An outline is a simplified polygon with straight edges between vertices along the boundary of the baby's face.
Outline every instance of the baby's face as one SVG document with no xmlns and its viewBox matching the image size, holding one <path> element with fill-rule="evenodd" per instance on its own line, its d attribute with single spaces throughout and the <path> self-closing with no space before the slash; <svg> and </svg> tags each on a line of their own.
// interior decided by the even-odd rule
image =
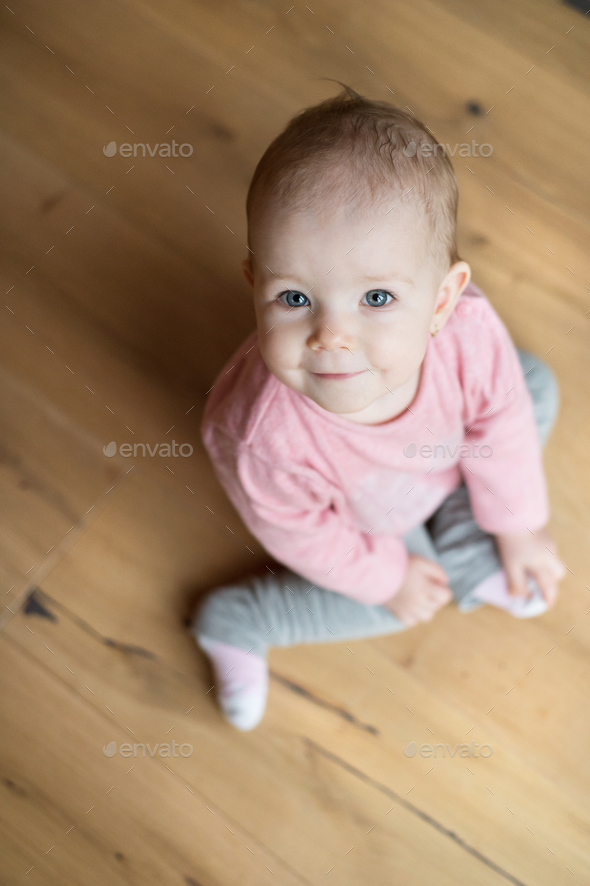
<svg viewBox="0 0 590 886">
<path fill-rule="evenodd" d="M 253 289 L 261 354 L 268 368 L 283 384 L 307 397 L 329 412 L 362 420 L 364 414 L 382 413 L 392 403 L 391 416 L 396 414 L 393 393 L 406 390 L 419 371 L 431 332 L 445 323 L 469 277 L 469 267 L 463 261 L 455 265 L 443 282 L 427 262 L 426 232 L 419 218 L 408 210 L 396 208 L 387 215 L 383 209 L 364 218 L 341 211 L 324 218 L 316 214 L 273 213 L 257 223 L 252 239 L 254 255 L 254 277 L 247 258 L 242 267 Z"/>
</svg>

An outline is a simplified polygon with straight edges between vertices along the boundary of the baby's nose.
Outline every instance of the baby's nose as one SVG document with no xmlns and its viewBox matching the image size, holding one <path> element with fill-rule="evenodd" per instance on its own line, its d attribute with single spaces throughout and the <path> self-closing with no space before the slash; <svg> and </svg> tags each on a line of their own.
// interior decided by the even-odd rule
<svg viewBox="0 0 590 886">
<path fill-rule="evenodd" d="M 356 344 L 352 331 L 341 323 L 332 321 L 330 325 L 323 320 L 317 324 L 308 340 L 308 346 L 314 349 L 322 348 L 329 351 L 333 351 L 342 348 L 347 348 L 353 351 Z"/>
</svg>

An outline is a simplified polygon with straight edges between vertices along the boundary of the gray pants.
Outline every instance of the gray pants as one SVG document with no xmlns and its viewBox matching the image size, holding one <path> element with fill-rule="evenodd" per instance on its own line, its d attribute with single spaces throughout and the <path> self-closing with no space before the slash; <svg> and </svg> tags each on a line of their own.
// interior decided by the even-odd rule
<svg viewBox="0 0 590 886">
<path fill-rule="evenodd" d="M 230 644 L 263 657 L 268 647 L 358 639 L 399 632 L 407 626 L 382 605 L 372 606 L 361 604 L 340 593 L 314 586 L 308 580 L 280 566 L 274 571 L 214 590 L 202 600 L 191 629 L 195 636 L 203 636 Z M 461 611 L 466 612 L 485 604 L 471 598 L 473 590 L 483 581 L 502 568 L 494 537 L 481 530 L 474 520 L 466 487 L 463 483 L 447 497 L 432 516 L 405 537 L 408 551 L 440 563 L 447 575 L 454 599 Z M 545 363 L 527 352 L 519 351 L 519 357 L 533 402 L 539 438 L 544 446 L 555 420 L 559 404 L 559 389 L 553 373 Z"/>
</svg>

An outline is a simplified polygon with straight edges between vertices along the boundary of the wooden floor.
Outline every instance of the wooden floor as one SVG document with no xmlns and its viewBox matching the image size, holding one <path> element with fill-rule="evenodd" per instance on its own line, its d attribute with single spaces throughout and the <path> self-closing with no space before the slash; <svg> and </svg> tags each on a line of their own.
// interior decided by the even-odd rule
<svg viewBox="0 0 590 886">
<path fill-rule="evenodd" d="M 18 0 L 3 8 L 1 179 L 1 307 L 0 546 L 1 629 L 0 830 L 1 883 L 61 886 L 247 886 L 333 883 L 339 886 L 473 886 L 586 884 L 590 882 L 590 718 L 587 693 L 590 674 L 589 234 L 590 16 L 550 0 L 430 0 L 312 4 L 130 0 L 43 4 Z M 203 404 L 217 372 L 255 322 L 239 260 L 246 256 L 244 202 L 249 179 L 261 152 L 294 113 L 338 90 L 322 76 L 340 79 L 368 95 L 410 107 L 444 143 L 489 142 L 494 156 L 454 160 L 460 187 L 460 250 L 519 345 L 547 359 L 562 385 L 562 411 L 546 451 L 554 533 L 568 569 L 557 608 L 540 618 L 522 623 L 488 607 L 463 616 L 450 606 L 428 625 L 368 642 L 272 650 L 269 709 L 261 727 L 245 735 L 226 727 L 215 706 L 210 671 L 184 626 L 199 594 L 212 585 L 266 566 L 266 555 L 241 524 L 215 480 L 198 436 Z M 162 444 L 172 439 L 195 447 L 191 458 L 105 458 L 108 442 Z M 193 146 L 192 157 L 105 157 L 103 145 L 133 141 L 154 145 L 172 140 Z M 407 758 L 402 749 L 412 742 L 491 745 L 488 758 Z M 117 748 L 126 743 L 167 744 L 193 746 L 189 756 L 124 758 Z"/>
</svg>

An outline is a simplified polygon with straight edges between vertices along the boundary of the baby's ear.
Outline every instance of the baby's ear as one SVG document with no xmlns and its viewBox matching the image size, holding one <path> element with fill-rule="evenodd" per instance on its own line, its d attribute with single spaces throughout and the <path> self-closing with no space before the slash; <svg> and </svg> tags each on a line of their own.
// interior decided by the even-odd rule
<svg viewBox="0 0 590 886">
<path fill-rule="evenodd" d="M 248 257 L 242 261 L 241 266 L 245 276 L 250 286 L 253 286 L 254 280 L 252 267 L 250 258 Z"/>
</svg>

